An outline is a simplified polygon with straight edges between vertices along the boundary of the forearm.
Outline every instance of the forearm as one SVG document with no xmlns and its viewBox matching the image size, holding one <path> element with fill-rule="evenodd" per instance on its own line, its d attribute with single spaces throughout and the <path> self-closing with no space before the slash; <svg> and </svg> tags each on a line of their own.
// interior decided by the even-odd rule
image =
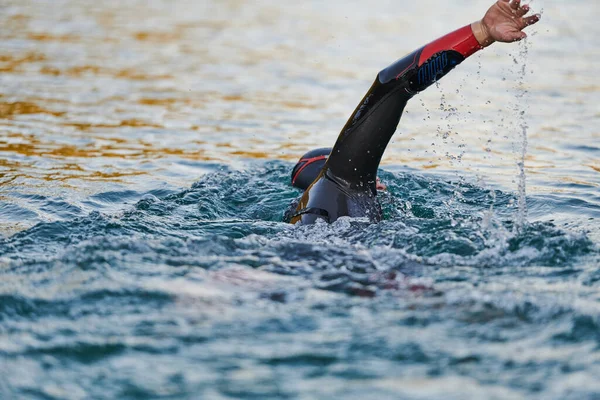
<svg viewBox="0 0 600 400">
<path fill-rule="evenodd" d="M 438 80 L 467 58 L 484 47 L 479 41 L 476 35 L 486 44 L 486 36 L 481 27 L 481 23 L 474 23 L 443 36 L 399 60 L 379 73 L 379 81 L 383 84 L 401 84 L 412 94 L 423 90 Z"/>
</svg>

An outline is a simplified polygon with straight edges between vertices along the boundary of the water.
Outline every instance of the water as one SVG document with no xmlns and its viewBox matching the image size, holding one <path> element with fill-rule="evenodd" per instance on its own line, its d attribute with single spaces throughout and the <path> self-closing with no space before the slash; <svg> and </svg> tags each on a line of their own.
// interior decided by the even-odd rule
<svg viewBox="0 0 600 400">
<path fill-rule="evenodd" d="M 544 18 L 527 44 L 526 62 L 516 46 L 495 46 L 474 57 L 409 105 L 379 174 L 389 191 L 381 196 L 386 220 L 373 226 L 362 220 L 343 219 L 330 226 L 293 227 L 280 222 L 287 205 L 299 194 L 288 185 L 292 161 L 308 149 L 331 143 L 378 70 L 418 45 L 480 16 L 488 2 L 459 2 L 440 12 L 432 0 L 399 7 L 395 2 L 314 2 L 291 4 L 224 2 L 29 2 L 6 0 L 0 6 L 0 323 L 0 398 L 141 398 L 373 398 L 382 399 L 487 398 L 594 399 L 600 394 L 599 224 L 600 149 L 597 145 L 600 86 L 591 65 L 600 58 L 596 42 L 598 4 L 590 0 L 559 4 L 543 1 Z M 523 157 L 528 197 L 520 190 L 514 161 Z M 416 16 L 439 12 L 444 18 L 433 18 L 426 33 Z M 512 149 L 527 132 L 527 153 Z M 517 216 L 526 199 L 527 219 Z"/>
<path fill-rule="evenodd" d="M 517 163 L 518 169 L 518 210 L 515 224 L 517 229 L 521 230 L 526 222 L 527 216 L 526 191 L 526 172 L 525 165 L 526 161 L 528 140 L 527 135 L 528 126 L 526 113 L 527 97 L 527 90 L 525 86 L 525 80 L 527 77 L 527 58 L 528 50 L 527 45 L 528 41 L 526 40 L 520 43 L 519 59 L 521 59 L 521 65 L 519 69 L 519 73 L 517 102 L 515 110 L 519 117 L 520 137 L 520 156 Z"/>
</svg>

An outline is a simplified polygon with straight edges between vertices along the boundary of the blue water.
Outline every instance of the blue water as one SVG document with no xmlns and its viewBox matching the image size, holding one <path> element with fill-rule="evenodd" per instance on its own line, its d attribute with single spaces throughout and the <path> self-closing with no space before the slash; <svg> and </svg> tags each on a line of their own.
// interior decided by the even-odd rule
<svg viewBox="0 0 600 400">
<path fill-rule="evenodd" d="M 379 399 L 470 398 L 598 399 L 600 365 L 599 272 L 600 250 L 585 231 L 547 220 L 526 223 L 520 234 L 513 230 L 516 196 L 405 169 L 379 174 L 389 187 L 382 197 L 386 221 L 374 225 L 362 220 L 343 219 L 331 225 L 293 226 L 279 222 L 288 204 L 299 194 L 288 183 L 291 163 L 253 161 L 244 172 L 217 164 L 188 190 L 137 193 L 138 202 L 121 213 L 92 212 L 88 215 L 38 225 L 1 240 L 0 318 L 3 398 L 37 399 L 248 398 L 375 398 Z M 599 204 L 566 197 L 533 196 L 528 199 L 533 215 L 539 207 L 550 213 L 570 207 L 591 220 L 598 219 Z M 88 201 L 126 201 L 137 196 L 127 191 L 95 195 Z"/>
</svg>

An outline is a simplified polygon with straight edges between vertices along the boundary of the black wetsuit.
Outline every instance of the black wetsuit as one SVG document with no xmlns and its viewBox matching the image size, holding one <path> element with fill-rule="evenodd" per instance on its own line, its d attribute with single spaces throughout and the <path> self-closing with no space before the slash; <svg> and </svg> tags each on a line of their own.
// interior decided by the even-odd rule
<svg viewBox="0 0 600 400">
<path fill-rule="evenodd" d="M 376 198 L 376 176 L 379 163 L 387 145 L 396 129 L 403 111 L 409 99 L 435 82 L 472 54 L 482 48 L 477 41 L 469 25 L 445 36 L 411 53 L 380 72 L 375 81 L 342 130 L 320 174 L 303 195 L 290 222 L 295 223 L 310 224 L 319 219 L 332 222 L 343 216 L 360 217 L 367 217 L 374 222 L 381 220 L 381 210 Z"/>
</svg>

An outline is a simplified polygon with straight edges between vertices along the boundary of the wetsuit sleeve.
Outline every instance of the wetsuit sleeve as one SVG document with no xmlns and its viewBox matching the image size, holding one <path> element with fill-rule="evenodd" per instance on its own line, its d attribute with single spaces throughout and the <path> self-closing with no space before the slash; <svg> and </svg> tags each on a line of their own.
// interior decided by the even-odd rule
<svg viewBox="0 0 600 400">
<path fill-rule="evenodd" d="M 328 160 L 325 170 L 341 183 L 353 187 L 369 187 L 376 194 L 375 184 L 377 169 L 384 151 L 396 129 L 405 106 L 409 99 L 435 82 L 471 55 L 482 48 L 476 39 L 469 25 L 436 40 L 406 56 L 379 72 L 375 81 L 342 130 Z"/>
</svg>

